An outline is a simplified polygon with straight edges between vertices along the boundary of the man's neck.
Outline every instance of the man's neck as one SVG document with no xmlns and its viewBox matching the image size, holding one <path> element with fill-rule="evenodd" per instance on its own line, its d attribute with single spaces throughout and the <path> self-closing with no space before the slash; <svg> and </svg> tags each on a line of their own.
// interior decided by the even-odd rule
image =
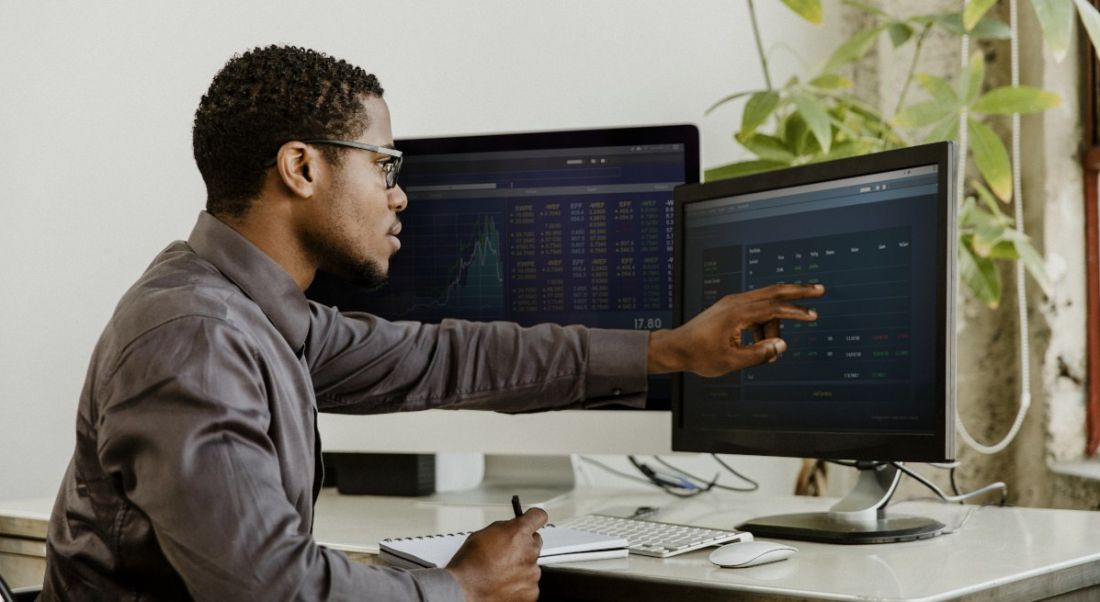
<svg viewBox="0 0 1100 602">
<path fill-rule="evenodd" d="M 254 208 L 241 218 L 219 215 L 215 217 L 239 233 L 281 266 L 303 291 L 309 287 L 316 275 L 317 267 L 299 243 L 297 237 L 289 220 L 282 219 L 259 212 Z"/>
</svg>

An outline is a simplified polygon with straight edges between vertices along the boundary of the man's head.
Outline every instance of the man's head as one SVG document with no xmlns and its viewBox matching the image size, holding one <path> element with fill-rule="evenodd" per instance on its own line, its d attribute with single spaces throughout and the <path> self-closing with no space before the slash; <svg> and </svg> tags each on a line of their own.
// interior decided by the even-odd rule
<svg viewBox="0 0 1100 602">
<path fill-rule="evenodd" d="M 406 198 L 399 187 L 386 189 L 385 170 L 393 157 L 380 153 L 309 141 L 332 140 L 356 142 L 383 147 L 393 147 L 389 115 L 378 80 L 360 68 L 318 52 L 301 48 L 268 46 L 233 57 L 216 76 L 196 111 L 193 133 L 194 156 L 207 187 L 207 210 L 220 218 L 237 223 L 247 222 L 258 211 L 257 219 L 278 219 L 291 235 L 279 243 L 294 246 L 312 265 L 367 284 L 379 284 L 388 270 L 388 261 L 399 245 L 394 236 L 400 225 L 395 213 L 404 209 Z"/>
</svg>

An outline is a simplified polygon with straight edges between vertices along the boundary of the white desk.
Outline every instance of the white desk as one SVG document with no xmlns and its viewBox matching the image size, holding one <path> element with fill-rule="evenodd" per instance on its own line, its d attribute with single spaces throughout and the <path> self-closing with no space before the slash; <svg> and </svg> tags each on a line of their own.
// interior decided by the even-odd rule
<svg viewBox="0 0 1100 602">
<path fill-rule="evenodd" d="M 793 542 L 802 551 L 788 561 L 744 569 L 721 569 L 709 563 L 705 549 L 665 560 L 638 556 L 619 559 L 543 567 L 543 600 L 684 600 L 701 601 L 738 599 L 801 600 L 1039 600 L 1061 596 L 1057 600 L 1100 600 L 1100 512 L 990 507 L 976 511 L 958 533 L 929 540 L 896 544 L 848 546 Z M 512 514 L 505 500 L 495 507 L 439 506 L 409 498 L 341 496 L 327 489 L 317 505 L 315 534 L 318 541 L 354 552 L 353 557 L 370 563 L 380 538 L 475 529 Z M 823 510 L 830 502 L 819 498 L 775 497 L 751 494 L 712 493 L 686 501 L 632 490 L 581 490 L 547 507 L 552 520 L 617 506 L 655 505 L 665 508 L 657 520 L 726 528 L 755 516 L 785 512 Z M 26 561 L 44 553 L 45 526 L 53 500 L 0 501 L 0 545 L 0 568 L 5 555 Z M 898 504 L 896 511 L 933 516 L 952 528 L 970 508 L 926 502 Z"/>
<path fill-rule="evenodd" d="M 981 509 L 930 502 L 907 502 L 896 505 L 896 512 L 933 516 L 952 529 L 973 509 L 974 513 L 958 533 L 916 542 L 854 546 L 792 542 L 801 552 L 787 561 L 743 569 L 722 569 L 707 561 L 708 549 L 664 560 L 633 555 L 624 559 L 557 565 L 543 567 L 543 599 L 608 600 L 687 600 L 698 601 L 743 599 L 884 600 L 1036 600 L 1076 592 L 1060 600 L 1100 600 L 1100 512 L 986 507 Z M 508 505 L 489 508 L 433 505 L 406 498 L 340 496 L 327 490 L 318 503 L 315 533 L 317 540 L 356 551 L 374 551 L 380 538 L 469 530 L 512 515 Z M 681 501 L 664 495 L 618 490 L 581 490 L 547 507 L 552 520 L 614 506 L 656 505 L 665 508 L 656 520 L 726 528 L 758 515 L 826 509 L 830 502 L 823 499 L 720 493 Z"/>
</svg>

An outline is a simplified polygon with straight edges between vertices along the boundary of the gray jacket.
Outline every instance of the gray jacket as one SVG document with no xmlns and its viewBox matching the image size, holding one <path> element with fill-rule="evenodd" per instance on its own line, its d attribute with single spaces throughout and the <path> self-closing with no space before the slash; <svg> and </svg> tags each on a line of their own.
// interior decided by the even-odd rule
<svg viewBox="0 0 1100 602">
<path fill-rule="evenodd" d="M 315 412 L 377 413 L 446 407 L 522 411 L 590 405 L 610 400 L 637 401 L 645 387 L 646 333 L 544 325 L 525 329 L 509 323 L 477 323 L 449 320 L 439 325 L 388 322 L 367 314 L 346 313 L 309 301 L 282 267 L 228 226 L 203 212 L 188 241 L 170 244 L 122 299 L 94 351 L 79 404 L 74 454 L 63 480 L 50 522 L 44 600 L 175 600 L 461 600 L 457 582 L 443 569 L 408 571 L 351 563 L 343 554 L 319 546 L 311 536 L 313 508 L 322 477 Z"/>
</svg>

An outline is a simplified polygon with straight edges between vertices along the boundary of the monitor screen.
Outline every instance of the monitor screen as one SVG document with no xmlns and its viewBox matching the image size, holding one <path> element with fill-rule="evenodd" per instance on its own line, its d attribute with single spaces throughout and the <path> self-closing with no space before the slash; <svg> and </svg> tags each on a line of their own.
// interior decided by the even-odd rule
<svg viewBox="0 0 1100 602">
<path fill-rule="evenodd" d="M 954 453 L 945 442 L 953 420 L 953 386 L 947 304 L 953 303 L 954 205 L 950 198 L 949 145 L 939 144 L 686 188 L 677 193 L 682 238 L 678 261 L 678 297 L 684 318 L 697 314 L 723 296 L 780 283 L 823 283 L 827 290 L 825 297 L 801 303 L 819 311 L 815 322 L 782 321 L 780 335 L 789 346 L 779 361 L 710 379 L 686 374 L 679 380 L 674 437 L 674 449 L 782 455 L 892 460 L 942 459 Z"/>
<path fill-rule="evenodd" d="M 699 180 L 699 131 L 690 125 L 629 128 L 399 140 L 397 146 L 406 153 L 399 181 L 408 196 L 408 208 L 402 212 L 402 249 L 390 260 L 389 283 L 377 290 L 365 290 L 321 273 L 306 295 L 342 310 L 366 311 L 389 320 L 409 320 L 435 323 L 447 318 L 481 321 L 509 320 L 524 325 L 551 322 L 605 328 L 650 330 L 672 326 L 673 188 Z M 647 409 L 670 409 L 671 376 L 650 378 Z"/>
</svg>

